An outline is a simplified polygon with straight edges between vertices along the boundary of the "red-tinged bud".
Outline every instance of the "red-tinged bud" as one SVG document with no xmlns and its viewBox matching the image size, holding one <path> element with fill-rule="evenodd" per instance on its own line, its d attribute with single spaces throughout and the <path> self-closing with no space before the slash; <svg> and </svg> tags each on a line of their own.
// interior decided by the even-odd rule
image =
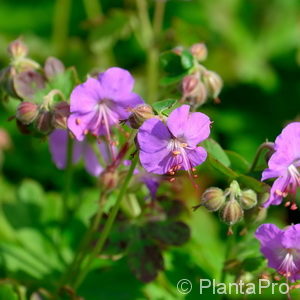
<svg viewBox="0 0 300 300">
<path fill-rule="evenodd" d="M 54 57 L 48 57 L 46 60 L 44 68 L 45 75 L 48 80 L 64 72 L 65 71 L 65 67 L 63 63 L 58 59 Z"/>
<path fill-rule="evenodd" d="M 232 225 L 233 225 L 239 221 L 240 221 L 243 216 L 243 211 L 240 205 L 236 200 L 232 199 L 228 201 L 227 201 L 222 208 L 220 214 L 221 219 L 227 224 L 231 226 Z"/>
<path fill-rule="evenodd" d="M 221 78 L 216 72 L 210 71 L 205 71 L 203 75 L 203 81 L 205 86 L 206 86 L 208 93 L 208 95 L 214 99 L 216 99 L 220 93 L 223 86 L 223 82 Z"/>
<path fill-rule="evenodd" d="M 25 101 L 27 102 L 21 102 L 18 107 L 17 109 L 16 116 L 17 120 L 26 125 L 30 124 L 37 118 L 38 114 L 38 105 L 34 103 Z"/>
<path fill-rule="evenodd" d="M 67 127 L 67 120 L 70 114 L 70 105 L 65 101 L 63 101 L 56 104 L 53 109 L 53 117 L 52 122 L 53 127 L 57 128 L 66 129 Z"/>
<path fill-rule="evenodd" d="M 9 44 L 8 49 L 7 49 L 9 54 L 12 58 L 16 58 L 25 57 L 28 53 L 28 47 L 19 39 L 17 39 Z"/>
<path fill-rule="evenodd" d="M 188 95 L 194 92 L 195 88 L 196 89 L 199 82 L 199 78 L 197 76 L 193 75 L 188 75 L 184 77 L 182 81 L 182 91 L 184 95 Z"/>
<path fill-rule="evenodd" d="M 137 106 L 131 110 L 131 114 L 128 119 L 129 122 L 132 128 L 137 129 L 143 124 L 145 120 L 156 117 L 155 116 L 152 107 L 146 104 L 142 104 Z"/>
<path fill-rule="evenodd" d="M 16 94 L 19 98 L 24 99 L 28 99 L 30 100 L 34 98 L 34 96 L 38 90 L 43 89 L 45 85 L 45 81 L 42 75 L 32 70 L 28 70 L 17 74 L 13 77 L 13 87 Z"/>
<path fill-rule="evenodd" d="M 36 120 L 35 125 L 38 131 L 43 134 L 49 134 L 54 128 L 52 124 L 52 122 L 53 114 L 49 111 L 41 111 L 38 116 Z"/>
<path fill-rule="evenodd" d="M 199 61 L 204 61 L 207 57 L 208 51 L 207 53 L 207 48 L 204 43 L 198 43 L 191 46 L 190 51 L 195 58 Z"/>
<path fill-rule="evenodd" d="M 202 105 L 206 102 L 207 98 L 207 90 L 204 84 L 194 75 L 189 75 L 184 78 L 182 83 L 183 97 L 182 99 L 192 105 L 196 107 L 198 107 Z"/>
<path fill-rule="evenodd" d="M 225 198 L 223 190 L 219 188 L 215 187 L 210 187 L 202 194 L 201 201 L 201 205 L 205 206 L 209 211 L 216 211 L 220 209 L 223 205 L 225 202 Z"/>
</svg>

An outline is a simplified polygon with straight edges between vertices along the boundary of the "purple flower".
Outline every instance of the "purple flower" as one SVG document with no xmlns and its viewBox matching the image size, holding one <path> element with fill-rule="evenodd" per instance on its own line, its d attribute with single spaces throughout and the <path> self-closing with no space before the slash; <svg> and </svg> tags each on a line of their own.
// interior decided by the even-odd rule
<svg viewBox="0 0 300 300">
<path fill-rule="evenodd" d="M 74 140 L 73 145 L 73 153 L 72 162 L 77 163 L 81 157 L 83 158 L 87 172 L 94 176 L 99 176 L 102 172 L 104 168 L 99 164 L 99 161 L 95 153 L 89 144 L 85 141 L 81 142 Z M 66 159 L 67 151 L 68 135 L 67 131 L 62 129 L 57 129 L 49 136 L 49 146 L 52 157 L 52 159 L 57 167 L 58 168 L 63 170 L 66 166 Z M 99 146 L 100 152 L 103 158 L 103 161 L 108 162 L 109 160 L 106 147 L 102 142 Z"/>
<path fill-rule="evenodd" d="M 174 110 L 169 116 L 166 124 L 155 118 L 146 120 L 140 128 L 137 137 L 140 150 L 140 160 L 143 167 L 149 172 L 157 174 L 168 174 L 173 175 L 178 170 L 189 170 L 205 161 L 207 156 L 206 149 L 196 146 L 210 135 L 210 128 L 211 120 L 204 114 L 199 112 L 189 113 L 190 106 L 186 105 L 182 106 Z"/>
<path fill-rule="evenodd" d="M 144 103 L 140 96 L 132 92 L 134 84 L 134 79 L 128 71 L 115 67 L 107 70 L 103 73 L 99 74 L 98 79 L 90 78 L 84 83 L 76 87 L 73 91 L 70 98 L 70 110 L 71 114 L 68 120 L 68 126 L 78 140 L 82 141 L 88 132 L 95 136 L 106 135 L 110 138 L 110 129 L 112 125 L 118 124 L 120 120 L 128 119 L 129 115 L 129 110 L 139 104 Z"/>
<path fill-rule="evenodd" d="M 300 166 L 300 122 L 294 122 L 286 126 L 281 133 L 275 140 L 274 148 L 275 152 L 271 157 L 268 163 L 268 168 L 262 172 L 262 181 L 271 178 L 276 178 L 270 191 L 270 197 L 262 206 L 267 207 L 270 205 L 278 205 L 282 202 L 282 198 L 287 196 L 289 194 L 293 195 L 293 201 L 295 201 L 296 192 L 298 187 L 300 184 L 300 174 L 298 169 Z M 296 208 L 295 204 L 290 207 L 292 208 Z"/>
<path fill-rule="evenodd" d="M 294 225 L 287 228 L 283 230 L 281 230 L 276 226 L 272 224 L 263 224 L 256 230 L 255 237 L 260 241 L 261 247 L 261 251 L 268 261 L 268 266 L 277 270 L 281 274 L 288 278 L 289 280 L 294 281 L 300 278 L 300 224 Z"/>
</svg>

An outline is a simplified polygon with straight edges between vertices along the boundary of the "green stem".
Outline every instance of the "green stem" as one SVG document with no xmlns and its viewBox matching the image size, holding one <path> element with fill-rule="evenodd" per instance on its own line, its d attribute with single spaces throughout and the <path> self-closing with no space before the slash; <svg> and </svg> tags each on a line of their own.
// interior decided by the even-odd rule
<svg viewBox="0 0 300 300">
<path fill-rule="evenodd" d="M 227 236 L 226 245 L 224 261 L 224 263 L 221 275 L 220 282 L 221 283 L 226 283 L 227 272 L 225 268 L 227 262 L 230 258 L 231 254 L 231 252 L 235 244 L 235 233 L 234 233 L 231 235 Z"/>
<path fill-rule="evenodd" d="M 68 216 L 69 212 L 69 199 L 71 188 L 73 173 L 73 166 L 72 162 L 73 152 L 73 139 L 68 135 L 67 151 L 66 158 L 66 173 L 64 189 L 63 194 L 63 219 L 66 220 Z"/>
<path fill-rule="evenodd" d="M 146 0 L 136 0 L 137 8 L 140 21 L 143 40 L 147 53 L 147 96 L 148 102 L 152 103 L 157 100 L 158 88 L 158 80 L 159 70 L 158 66 L 159 56 L 159 50 L 157 46 L 162 27 L 163 20 L 165 7 L 165 0 L 159 0 L 155 1 L 155 8 L 154 15 L 153 26 L 151 26 L 150 18 L 149 18 L 147 2 Z"/>
<path fill-rule="evenodd" d="M 261 144 L 256 153 L 255 157 L 251 166 L 249 170 L 249 172 L 253 172 L 254 171 L 257 164 L 259 160 L 261 154 L 264 149 L 274 150 L 274 143 L 270 142 L 266 142 L 262 144 Z"/>
<path fill-rule="evenodd" d="M 60 281 L 58 286 L 59 288 L 65 284 L 66 282 L 70 282 L 73 280 L 68 280 L 72 274 L 76 274 L 76 272 L 79 268 L 85 256 L 85 253 L 89 244 L 90 243 L 93 236 L 93 235 L 98 228 L 102 218 L 103 212 L 104 203 L 106 195 L 106 193 L 102 193 L 100 197 L 98 209 L 92 224 L 87 232 L 84 236 L 77 250 L 73 260 L 71 264 L 64 274 L 63 275 Z"/>
<path fill-rule="evenodd" d="M 68 32 L 69 26 L 69 21 L 71 5 L 71 0 L 56 0 L 54 11 L 53 32 L 53 43 L 55 52 L 58 55 L 63 55 L 66 48 L 65 46 L 67 43 Z"/>
<path fill-rule="evenodd" d="M 92 20 L 96 18 L 101 16 L 102 14 L 102 10 L 100 0 L 83 0 L 83 2 L 85 9 L 87 15 L 89 20 Z"/>
<path fill-rule="evenodd" d="M 102 193 L 100 197 L 99 203 L 99 207 L 93 222 L 88 231 L 84 237 L 80 245 L 76 255 L 72 264 L 69 271 L 68 275 L 73 274 L 71 273 L 76 274 L 80 267 L 86 255 L 87 251 L 89 251 L 89 246 L 95 233 L 98 229 L 101 222 L 104 210 L 104 206 L 106 195 L 106 193 Z M 69 281 L 72 282 L 72 280 Z"/>
<path fill-rule="evenodd" d="M 95 247 L 91 254 L 88 258 L 86 263 L 81 272 L 78 272 L 78 276 L 74 284 L 74 289 L 78 288 L 88 273 L 91 265 L 97 255 L 99 255 L 103 249 L 103 248 L 111 230 L 116 217 L 120 207 L 121 202 L 125 194 L 130 181 L 132 176 L 138 160 L 137 154 L 132 163 L 125 179 L 121 187 L 115 204 L 106 222 L 102 233 Z"/>
</svg>

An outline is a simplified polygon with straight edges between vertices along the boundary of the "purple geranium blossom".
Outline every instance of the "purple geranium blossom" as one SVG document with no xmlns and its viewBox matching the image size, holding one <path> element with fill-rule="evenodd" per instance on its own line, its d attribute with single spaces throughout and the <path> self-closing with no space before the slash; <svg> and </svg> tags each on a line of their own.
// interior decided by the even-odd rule
<svg viewBox="0 0 300 300">
<path fill-rule="evenodd" d="M 267 208 L 270 205 L 278 205 L 282 202 L 282 198 L 287 196 L 289 194 L 293 195 L 293 202 L 294 202 L 298 186 L 300 185 L 300 175 L 299 171 L 300 163 L 300 122 L 294 122 L 286 126 L 281 133 L 275 140 L 274 148 L 275 152 L 271 157 L 268 163 L 268 167 L 262 174 L 262 181 L 271 178 L 277 178 L 272 186 L 269 199 L 262 205 Z M 290 207 L 293 209 L 297 208 L 295 203 Z"/>
<path fill-rule="evenodd" d="M 140 160 L 143 167 L 149 172 L 157 174 L 168 174 L 172 175 L 178 170 L 189 170 L 202 163 L 206 160 L 207 154 L 206 149 L 196 146 L 210 135 L 210 127 L 211 121 L 205 114 L 198 112 L 190 113 L 190 105 L 182 105 L 171 113 L 168 118 L 166 124 L 155 118 L 146 120 L 140 128 L 137 137 L 140 150 Z"/>
<path fill-rule="evenodd" d="M 89 78 L 86 82 L 76 87 L 73 91 L 70 98 L 70 110 L 71 114 L 68 120 L 68 126 L 78 140 L 82 141 L 88 132 L 96 136 L 105 135 L 110 136 L 110 130 L 111 126 L 117 124 L 121 120 L 127 119 L 130 113 L 129 110 L 139 104 L 144 103 L 140 96 L 132 92 L 134 84 L 134 79 L 128 71 L 117 67 L 113 67 L 100 74 L 97 79 L 93 78 Z"/>
<path fill-rule="evenodd" d="M 78 162 L 81 157 L 84 159 L 85 167 L 88 173 L 94 176 L 99 176 L 102 172 L 104 168 L 100 165 L 97 157 L 94 151 L 90 145 L 85 141 L 81 142 L 74 140 L 73 147 L 73 153 L 72 162 L 74 163 Z M 63 170 L 66 166 L 66 159 L 67 151 L 68 135 L 67 131 L 62 129 L 57 129 L 49 136 L 49 146 L 52 157 L 52 159 L 57 167 L 58 168 Z M 103 143 L 99 144 L 99 149 L 104 161 L 107 162 L 109 161 L 109 157 L 107 151 L 107 147 Z"/>
<path fill-rule="evenodd" d="M 255 234 L 256 238 L 260 241 L 261 247 L 261 251 L 268 260 L 268 266 L 275 269 L 282 275 L 288 278 L 289 280 L 294 281 L 300 278 L 300 224 L 290 226 L 283 230 L 272 224 L 262 224 L 257 230 Z"/>
</svg>

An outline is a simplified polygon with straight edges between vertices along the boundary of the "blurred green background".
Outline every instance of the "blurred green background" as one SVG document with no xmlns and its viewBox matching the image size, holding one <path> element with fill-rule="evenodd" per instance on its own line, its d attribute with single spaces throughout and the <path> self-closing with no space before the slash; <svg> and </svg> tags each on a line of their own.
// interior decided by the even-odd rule
<svg viewBox="0 0 300 300">
<path fill-rule="evenodd" d="M 197 42 L 204 42 L 208 49 L 208 58 L 204 65 L 220 74 L 224 81 L 224 88 L 220 96 L 221 104 L 208 103 L 203 108 L 214 120 L 213 135 L 224 148 L 236 151 L 251 161 L 259 144 L 268 139 L 272 141 L 281 130 L 286 122 L 299 119 L 300 83 L 300 2 L 296 0 L 193 0 L 189 1 L 171 0 L 166 2 L 164 20 L 155 45 L 159 52 L 178 46 L 188 47 Z M 30 57 L 42 63 L 48 55 L 58 56 L 67 66 L 76 66 L 82 80 L 90 73 L 115 65 L 128 69 L 134 74 L 137 82 L 136 90 L 147 100 L 146 66 L 149 53 L 145 28 L 140 23 L 136 2 L 132 0 L 56 0 L 1 0 L 0 5 L 0 69 L 9 64 L 6 49 L 9 42 L 21 36 L 30 49 Z M 63 172 L 58 171 L 51 162 L 47 142 L 19 134 L 14 122 L 6 121 L 14 113 L 15 103 L 2 104 L 0 126 L 9 132 L 11 143 L 10 149 L 4 153 L 2 169 L 1 192 L 4 203 L 14 192 L 14 186 L 23 187 L 25 178 L 31 178 L 39 182 L 55 198 L 63 185 Z M 166 254 L 167 274 L 174 288 L 178 279 L 192 277 L 196 280 L 202 276 L 214 276 L 216 265 L 223 255 L 217 219 L 201 211 L 192 226 L 199 228 L 211 228 L 204 238 L 197 236 L 197 245 L 189 245 L 182 252 L 175 250 Z M 164 285 L 164 279 L 144 287 L 130 274 L 122 260 L 103 271 L 90 275 L 83 292 L 86 299 L 162 299 L 175 299 L 180 296 Z M 95 182 L 78 166 L 73 187 L 74 194 L 82 189 L 94 186 Z M 159 88 L 156 100 L 179 96 L 179 87 L 169 89 Z M 9 239 L 10 232 L 4 220 L 2 238 Z M 155 0 L 148 2 L 150 18 L 154 13 Z M 196 299 L 200 294 L 194 292 L 185 299 Z"/>
</svg>

